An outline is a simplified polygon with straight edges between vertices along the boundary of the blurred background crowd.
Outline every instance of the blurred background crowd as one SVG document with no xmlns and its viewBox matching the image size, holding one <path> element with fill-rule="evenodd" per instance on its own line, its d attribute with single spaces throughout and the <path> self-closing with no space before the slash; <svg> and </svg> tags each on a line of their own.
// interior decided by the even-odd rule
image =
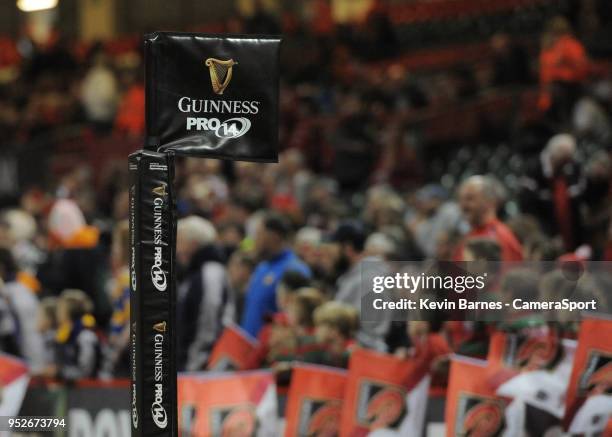
<svg viewBox="0 0 612 437">
<path fill-rule="evenodd" d="M 193 28 L 204 31 L 283 34 L 280 143 L 282 148 L 279 165 L 180 158 L 177 163 L 175 185 L 178 201 L 178 370 L 203 370 L 225 323 L 235 323 L 261 342 L 250 367 L 275 367 L 280 373 L 293 359 L 343 367 L 354 344 L 402 355 L 417 353 L 423 343 L 437 357 L 453 351 L 484 357 L 489 330 L 485 325 L 464 323 L 359 323 L 361 260 L 439 260 L 540 261 L 575 260 L 612 261 L 610 184 L 612 175 L 612 5 L 607 1 L 506 0 L 497 2 L 444 0 L 370 1 L 349 20 L 338 20 L 333 1 L 311 0 L 301 2 L 254 3 L 248 15 L 237 9 L 223 20 Z M 57 27 L 41 39 L 26 32 L 0 37 L 0 208 L 0 350 L 25 358 L 35 376 L 67 379 L 129 376 L 129 315 L 127 154 L 139 148 L 144 134 L 143 69 L 139 36 L 123 35 L 101 42 L 69 38 Z M 529 285 L 556 291 L 554 271 L 543 284 L 529 274 L 520 279 Z M 604 299 L 610 290 L 602 286 L 598 292 Z"/>
</svg>

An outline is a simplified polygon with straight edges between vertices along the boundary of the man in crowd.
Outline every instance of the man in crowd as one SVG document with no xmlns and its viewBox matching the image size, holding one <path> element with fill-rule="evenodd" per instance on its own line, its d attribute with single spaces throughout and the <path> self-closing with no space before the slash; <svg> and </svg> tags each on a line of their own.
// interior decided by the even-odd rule
<svg viewBox="0 0 612 437">
<path fill-rule="evenodd" d="M 45 261 L 38 269 L 37 278 L 49 294 L 58 295 L 65 289 L 78 289 L 84 291 L 94 303 L 94 315 L 98 326 L 106 327 L 112 311 L 108 297 L 104 290 L 104 251 L 100 241 L 100 228 L 88 224 L 80 207 L 75 201 L 68 199 L 59 199 L 52 206 L 47 219 L 49 255 Z"/>
<path fill-rule="evenodd" d="M 502 254 L 502 261 L 523 261 L 523 248 L 508 226 L 499 220 L 497 216 L 497 203 L 498 199 L 495 182 L 486 176 L 476 175 L 468 178 L 461 185 L 458 192 L 460 206 L 465 219 L 470 226 L 470 230 L 465 239 L 476 237 L 486 237 L 494 240 L 500 245 Z M 462 260 L 463 244 L 462 243 L 455 253 L 455 260 Z"/>
<path fill-rule="evenodd" d="M 361 262 L 366 261 L 379 262 L 381 271 L 386 269 L 383 263 L 384 259 L 377 256 L 371 256 L 365 249 L 367 234 L 362 224 L 356 221 L 347 221 L 340 224 L 331 236 L 331 240 L 339 245 L 339 251 L 337 267 L 346 272 L 337 279 L 337 291 L 334 300 L 353 306 L 357 311 L 361 311 L 362 287 L 362 279 Z M 386 350 L 385 337 L 390 327 L 390 322 L 386 320 L 378 322 L 362 322 L 361 327 L 357 334 L 357 340 L 361 345 L 382 351 Z"/>
<path fill-rule="evenodd" d="M 182 272 L 178 288 L 177 305 L 177 338 L 177 366 L 179 370 L 193 371 L 202 369 L 215 342 L 223 328 L 223 324 L 233 320 L 235 306 L 234 297 L 230 290 L 227 273 L 220 250 L 215 245 L 217 234 L 215 229 L 209 221 L 197 216 L 190 216 L 177 221 L 177 260 Z"/>
<path fill-rule="evenodd" d="M 0 300 L 5 302 L 10 313 L 11 324 L 7 319 L 8 326 L 14 325 L 15 331 L 15 337 L 18 341 L 20 355 L 24 358 L 34 373 L 41 370 L 44 362 L 43 351 L 43 339 L 37 328 L 37 317 L 39 306 L 39 301 L 37 295 L 41 287 L 35 277 L 23 271 L 19 271 L 10 251 L 5 248 L 0 248 Z"/>
<path fill-rule="evenodd" d="M 241 324 L 244 329 L 255 338 L 263 325 L 265 316 L 277 311 L 276 294 L 276 288 L 279 281 L 286 271 L 294 270 L 310 277 L 310 269 L 298 258 L 289 245 L 289 239 L 291 231 L 289 223 L 283 216 L 275 213 L 267 213 L 263 217 L 257 227 L 255 238 L 255 249 L 261 261 L 257 266 L 253 274 L 245 297 L 245 301 Z"/>
<path fill-rule="evenodd" d="M 539 219 L 543 229 L 552 235 L 560 235 L 565 251 L 573 251 L 582 240 L 582 223 L 580 210 L 587 186 L 587 181 L 580 165 L 576 158 L 577 147 L 575 138 L 568 134 L 557 134 L 550 139 L 541 154 L 539 163 L 527 172 L 521 179 L 522 184 L 521 203 L 524 211 L 533 215 Z"/>
<path fill-rule="evenodd" d="M 446 190 L 439 185 L 429 184 L 418 190 L 416 194 L 416 206 L 414 215 L 408 224 L 410 228 L 413 232 L 416 243 L 428 258 L 435 258 L 438 245 L 438 239 L 440 235 L 455 231 L 464 231 L 466 226 L 461 216 L 461 212 L 458 206 L 455 202 L 448 201 Z"/>
<path fill-rule="evenodd" d="M 541 90 L 540 107 L 547 110 L 551 121 L 558 123 L 561 127 L 568 126 L 570 122 L 572 109 L 582 93 L 582 87 L 590 72 L 590 63 L 584 45 L 574 36 L 570 23 L 563 17 L 558 16 L 553 18 L 548 24 L 542 37 L 542 48 L 539 59 L 540 71 L 539 69 Z"/>
</svg>

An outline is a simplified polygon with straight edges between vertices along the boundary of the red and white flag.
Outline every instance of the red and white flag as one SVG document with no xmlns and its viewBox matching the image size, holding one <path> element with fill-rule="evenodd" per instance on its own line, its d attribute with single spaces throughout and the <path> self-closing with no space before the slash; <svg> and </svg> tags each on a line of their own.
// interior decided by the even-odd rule
<svg viewBox="0 0 612 437">
<path fill-rule="evenodd" d="M 273 374 L 268 371 L 248 372 L 197 374 L 180 375 L 178 379 L 178 398 L 179 434 L 183 437 L 278 437 L 277 405 L 276 388 Z"/>
<path fill-rule="evenodd" d="M 447 437 L 466 436 L 482 436 L 491 437 L 502 436 L 507 424 L 505 415 L 508 402 L 496 396 L 495 389 L 486 376 L 487 368 L 487 361 L 463 357 L 454 356 L 451 361 L 445 416 Z"/>
<path fill-rule="evenodd" d="M 565 409 L 565 399 L 576 347 L 575 341 L 561 339 L 556 332 L 545 327 L 533 329 L 529 328 L 519 333 L 510 333 L 498 332 L 492 336 L 488 358 L 488 377 L 490 385 L 496 388 L 496 396 L 512 400 L 506 409 L 506 416 L 511 418 L 507 423 L 505 435 L 513 436 L 532 435 L 560 435 L 562 428 L 562 421 Z"/>
<path fill-rule="evenodd" d="M 0 386 L 1 390 L 0 403 L 0 416 L 14 416 L 18 415 L 20 409 L 28 387 L 29 381 L 28 366 L 22 361 L 9 355 L 0 353 Z"/>
<path fill-rule="evenodd" d="M 286 408 L 286 418 L 285 437 L 337 437 L 339 433 L 342 406 L 347 377 L 347 371 L 331 367 L 302 364 L 298 364 L 293 367 Z"/>
<path fill-rule="evenodd" d="M 352 353 L 349 363 L 348 378 L 344 398 L 340 428 L 340 437 L 384 436 L 420 436 L 423 429 L 430 382 L 429 369 L 429 359 L 400 359 L 393 356 L 363 349 L 357 349 Z"/>
<path fill-rule="evenodd" d="M 603 431 L 612 415 L 612 320 L 603 318 L 590 317 L 583 320 L 581 324 L 577 349 L 567 395 L 565 423 L 570 435 L 597 435 Z"/>
<path fill-rule="evenodd" d="M 252 368 L 253 356 L 257 350 L 259 343 L 246 332 L 236 325 L 232 325 L 225 328 L 221 336 L 214 346 L 207 366 L 207 370 L 223 371 L 238 370 L 249 370 Z"/>
</svg>

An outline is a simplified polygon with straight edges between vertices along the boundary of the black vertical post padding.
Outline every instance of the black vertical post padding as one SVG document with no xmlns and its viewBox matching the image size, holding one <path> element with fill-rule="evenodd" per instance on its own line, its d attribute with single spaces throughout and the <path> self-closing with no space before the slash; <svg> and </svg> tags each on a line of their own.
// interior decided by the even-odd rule
<svg viewBox="0 0 612 437">
<path fill-rule="evenodd" d="M 176 217 L 172 185 L 174 174 L 174 159 L 172 154 L 140 150 L 129 157 L 130 185 L 130 236 L 131 308 L 132 376 L 132 436 L 178 436 L 175 349 L 175 263 Z"/>
<path fill-rule="evenodd" d="M 170 215 L 170 266 L 171 264 L 169 289 L 170 333 L 169 378 L 170 382 L 169 391 L 169 411 L 172 425 L 170 434 L 174 437 L 178 437 L 178 426 L 179 422 L 178 413 L 177 379 L 176 354 L 176 346 L 177 342 L 176 337 L 176 302 L 177 298 L 176 285 L 176 255 L 177 227 L 178 217 L 174 187 L 175 155 L 173 151 L 165 152 L 168 164 L 168 188 Z"/>
<path fill-rule="evenodd" d="M 129 250 L 130 282 L 130 329 L 131 363 L 130 405 L 131 409 L 131 436 L 142 436 L 140 416 L 142 409 L 142 352 L 139 346 L 141 339 L 140 297 L 139 276 L 137 272 L 140 270 L 140 244 L 136 243 L 140 232 L 138 211 L 139 213 L 140 189 L 140 153 L 134 153 L 128 158 L 129 176 Z"/>
</svg>

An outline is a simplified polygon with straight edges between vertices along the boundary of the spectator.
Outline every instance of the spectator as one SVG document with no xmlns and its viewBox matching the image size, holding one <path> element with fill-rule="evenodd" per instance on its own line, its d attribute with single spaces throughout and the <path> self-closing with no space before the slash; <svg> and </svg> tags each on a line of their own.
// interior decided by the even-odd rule
<svg viewBox="0 0 612 437">
<path fill-rule="evenodd" d="M 53 295 L 57 295 L 64 289 L 73 288 L 86 291 L 94 306 L 94 315 L 99 325 L 103 327 L 107 325 L 111 310 L 107 295 L 104 291 L 104 284 L 103 271 L 104 263 L 99 242 L 100 232 L 97 227 L 87 225 L 83 214 L 75 202 L 67 199 L 60 199 L 53 204 L 47 220 L 49 253 L 46 262 L 38 268 L 37 277 L 45 289 L 44 291 Z"/>
<path fill-rule="evenodd" d="M 13 259 L 11 252 L 4 248 L 0 248 L 0 266 L 1 272 L 0 276 L 4 282 L 3 292 L 15 323 L 19 353 L 25 360 L 34 373 L 40 372 L 44 365 L 44 354 L 43 339 L 37 329 L 36 322 L 39 309 L 39 302 L 37 294 L 41 289 L 41 285 L 35 277 L 24 271 L 19 271 Z"/>
<path fill-rule="evenodd" d="M 34 217 L 23 209 L 12 209 L 5 212 L 2 217 L 8 227 L 8 236 L 7 247 L 11 247 L 11 252 L 19 270 L 28 271 L 35 271 L 41 261 L 44 257 L 44 252 L 35 244 L 34 240 L 37 235 L 38 229 L 38 225 Z"/>
<path fill-rule="evenodd" d="M 276 340 L 272 338 L 273 331 L 278 338 L 279 333 L 285 332 L 293 337 L 297 335 L 296 329 L 288 329 L 289 325 L 288 310 L 293 304 L 299 291 L 304 288 L 310 286 L 310 279 L 301 273 L 291 270 L 287 270 L 283 275 L 277 287 L 276 293 L 278 312 L 272 315 L 266 317 L 266 322 L 258 334 L 259 347 L 255 355 L 254 362 L 259 363 L 263 363 L 269 356 L 271 346 Z"/>
<path fill-rule="evenodd" d="M 96 323 L 92 314 L 93 302 L 82 290 L 68 289 L 61 293 L 57 303 L 57 318 L 58 328 L 56 334 L 56 348 L 57 366 L 48 375 L 71 381 L 83 378 L 90 378 L 95 376 L 99 364 L 100 346 L 98 337 L 95 331 Z"/>
<path fill-rule="evenodd" d="M 244 226 L 236 222 L 223 222 L 218 226 L 219 236 L 219 242 L 226 258 L 228 258 L 237 250 L 241 247 L 241 245 L 245 238 L 245 233 Z"/>
<path fill-rule="evenodd" d="M 298 271 L 291 271 L 291 270 L 284 273 L 278 285 L 276 294 L 277 298 L 277 305 L 281 313 L 286 314 L 290 305 L 291 305 L 299 290 L 310 286 L 310 279 Z"/>
<path fill-rule="evenodd" d="M 88 119 L 95 127 L 101 131 L 108 131 L 112 126 L 116 111 L 118 100 L 117 82 L 114 73 L 110 68 L 108 58 L 101 52 L 93 55 L 93 65 L 87 73 L 83 81 L 81 91 L 81 99 Z"/>
<path fill-rule="evenodd" d="M 485 290 L 484 296 L 478 295 L 478 290 L 469 290 L 465 296 L 472 300 L 479 299 L 495 299 L 493 294 L 499 291 L 500 276 L 504 270 L 504 264 L 501 263 L 503 255 L 502 248 L 497 240 L 489 237 L 473 237 L 466 240 L 463 245 L 463 254 L 461 260 L 467 262 L 465 266 L 472 275 L 486 275 Z M 445 329 L 447 334 L 452 340 L 455 352 L 470 356 L 485 357 L 489 346 L 489 332 L 485 323 L 479 320 L 460 322 L 449 321 L 445 323 Z"/>
<path fill-rule="evenodd" d="M 9 306 L 8 299 L 4 296 L 0 294 L 0 350 L 12 355 L 19 356 L 20 351 L 19 342 L 17 336 L 17 324 L 13 314 Z"/>
<path fill-rule="evenodd" d="M 312 227 L 304 227 L 299 229 L 295 237 L 295 250 L 297 255 L 312 269 L 316 266 L 319 250 L 322 240 L 322 232 L 320 229 Z"/>
<path fill-rule="evenodd" d="M 443 233 L 462 230 L 465 231 L 466 225 L 462 219 L 460 210 L 456 203 L 448 200 L 446 191 L 440 185 L 427 185 L 416 192 L 416 211 L 413 217 L 409 220 L 408 227 L 412 230 L 416 242 L 418 246 L 428 258 L 434 258 L 438 244 L 437 237 Z"/>
<path fill-rule="evenodd" d="M 523 257 L 522 246 L 508 227 L 497 218 L 497 193 L 494 185 L 486 176 L 472 176 L 464 181 L 459 188 L 459 203 L 465 219 L 470 224 L 470 230 L 465 239 L 476 237 L 487 237 L 495 240 L 501 247 L 502 261 L 521 261 Z M 455 259 L 459 261 L 462 257 L 462 244 L 455 254 Z"/>
<path fill-rule="evenodd" d="M 475 237 L 467 240 L 464 245 L 463 251 L 462 260 L 468 262 L 481 261 L 500 262 L 502 257 L 500 245 L 493 239 L 482 237 Z"/>
<path fill-rule="evenodd" d="M 245 297 L 250 278 L 255 268 L 255 257 L 250 253 L 242 250 L 238 250 L 233 252 L 229 259 L 227 268 L 229 285 L 236 300 L 236 309 L 235 313 L 239 315 L 243 313 Z"/>
<path fill-rule="evenodd" d="M 387 260 L 392 259 L 396 255 L 397 251 L 395 243 L 393 239 L 382 232 L 374 232 L 366 240 L 364 246 L 364 253 L 369 256 L 376 257 Z"/>
<path fill-rule="evenodd" d="M 574 271 L 580 271 L 580 267 L 576 261 L 563 262 L 560 267 L 549 272 L 542 276 L 539 282 L 539 292 L 542 300 L 568 299 L 579 302 L 584 302 L 595 300 L 598 308 L 605 309 L 610 309 L 609 292 L 603 290 L 593 275 L 585 272 L 581 274 L 578 278 L 572 276 Z M 566 310 L 562 312 L 556 312 L 555 314 L 560 322 L 566 322 L 565 326 L 574 331 L 579 327 L 575 321 L 575 317 L 570 311 Z"/>
<path fill-rule="evenodd" d="M 357 311 L 351 306 L 332 301 L 324 304 L 315 310 L 314 315 L 315 333 L 318 343 L 323 346 L 328 355 L 326 359 L 326 364 L 334 365 L 340 367 L 347 367 L 349 357 L 351 350 L 354 346 L 354 337 L 359 325 L 359 319 Z"/>
<path fill-rule="evenodd" d="M 561 127 L 568 126 L 571 119 L 571 113 L 581 93 L 583 84 L 589 72 L 589 63 L 584 46 L 574 36 L 569 22 L 564 17 L 555 17 L 549 23 L 542 38 L 542 49 L 540 55 L 540 82 L 542 89 L 542 107 L 548 110 L 553 121 L 559 123 Z"/>
<path fill-rule="evenodd" d="M 300 288 L 299 290 L 287 304 L 286 308 L 286 313 L 288 324 L 293 327 L 295 331 L 299 336 L 312 335 L 314 327 L 314 320 L 313 318 L 314 312 L 324 301 L 324 296 L 317 288 Z"/>
<path fill-rule="evenodd" d="M 508 219 L 506 223 L 521 244 L 524 246 L 528 241 L 542 237 L 543 232 L 539 221 L 534 216 L 527 214 L 520 214 Z"/>
<path fill-rule="evenodd" d="M 364 252 L 366 236 L 366 232 L 361 222 L 351 221 L 341 222 L 331 236 L 331 240 L 339 246 L 337 265 L 345 266 L 346 270 L 337 280 L 337 291 L 333 300 L 352 306 L 360 313 L 361 309 L 362 288 L 361 261 L 382 263 L 380 267 L 384 269 L 383 259 L 373 256 L 368 256 Z M 391 324 L 387 319 L 380 322 L 364 322 L 357 336 L 357 340 L 361 345 L 384 351 L 386 347 L 384 340 Z"/>
<path fill-rule="evenodd" d="M 41 376 L 54 376 L 55 372 L 55 363 L 57 362 L 56 353 L 55 340 L 58 326 L 57 319 L 57 297 L 46 297 L 41 300 L 40 303 L 36 320 L 37 324 L 37 329 L 43 340 L 43 346 L 41 352 L 43 355 L 43 364 L 40 370 L 32 369 L 34 375 Z"/>
<path fill-rule="evenodd" d="M 540 274 L 536 270 L 525 268 L 517 268 L 509 271 L 504 275 L 500 285 L 500 290 L 506 302 L 510 302 L 514 299 L 522 299 L 526 301 L 534 301 L 541 298 L 538 288 Z"/>
<path fill-rule="evenodd" d="M 364 219 L 368 225 L 377 229 L 387 226 L 401 225 L 402 221 L 402 216 L 405 206 L 403 199 L 390 187 L 383 185 L 378 185 L 369 188 L 366 195 L 367 200 L 364 209 Z"/>
<path fill-rule="evenodd" d="M 228 276 L 220 250 L 215 245 L 217 238 L 216 230 L 210 222 L 198 216 L 190 216 L 177 221 L 177 247 L 176 254 L 178 263 L 182 271 L 177 289 L 177 320 L 181 321 L 177 326 L 177 368 L 181 370 L 194 371 L 204 368 L 215 341 L 222 331 L 224 324 L 234 320 L 235 312 L 235 298 L 229 284 Z"/>
<path fill-rule="evenodd" d="M 608 142 L 612 137 L 612 125 L 609 119 L 607 110 L 610 106 L 612 98 L 612 84 L 608 81 L 603 81 L 594 85 L 588 94 L 584 95 L 576 104 L 573 111 L 572 122 L 573 131 L 579 136 L 599 142 Z"/>
<path fill-rule="evenodd" d="M 120 134 L 122 133 L 134 137 L 139 137 L 144 134 L 145 124 L 145 91 L 144 87 L 138 80 L 139 78 L 134 71 L 126 71 L 124 75 L 125 86 L 126 90 L 120 100 L 114 123 L 114 131 Z"/>
<path fill-rule="evenodd" d="M 562 248 L 558 245 L 551 239 L 543 235 L 536 235 L 526 241 L 524 245 L 525 259 L 527 261 L 534 261 L 538 262 L 543 261 L 554 261 L 563 253 Z"/>
<path fill-rule="evenodd" d="M 284 273 L 289 270 L 294 270 L 310 277 L 310 270 L 294 253 L 289 244 L 290 228 L 286 219 L 282 216 L 275 213 L 266 213 L 259 223 L 255 237 L 255 250 L 262 261 L 258 264 L 252 277 L 246 295 L 245 307 L 242 316 L 241 326 L 255 338 L 262 327 L 265 316 L 277 312 L 276 289 L 279 281 Z"/>
<path fill-rule="evenodd" d="M 605 243 L 607 240 L 607 233 L 612 213 L 609 206 L 612 198 L 612 180 L 609 175 L 612 174 L 612 156 L 604 151 L 599 151 L 591 156 L 585 166 L 585 171 L 587 186 L 585 191 L 583 211 L 584 217 L 583 243 L 589 245 L 593 250 L 594 254 L 592 259 L 600 260 L 605 249 Z"/>
<path fill-rule="evenodd" d="M 267 362 L 274 367 L 283 362 L 289 362 L 295 360 L 311 362 L 316 362 L 319 351 L 315 346 L 315 340 L 313 334 L 314 321 L 313 316 L 315 310 L 325 301 L 321 292 L 314 288 L 302 288 L 297 291 L 290 302 L 288 303 L 286 317 L 276 319 L 271 328 L 268 340 L 268 347 Z"/>
<path fill-rule="evenodd" d="M 432 323 L 425 321 L 410 321 L 406 323 L 406 334 L 408 342 L 407 347 L 398 347 L 393 354 L 399 358 L 405 359 L 414 358 L 430 362 L 430 370 L 432 377 L 432 385 L 438 387 L 445 387 L 448 381 L 449 357 L 452 351 L 443 332 L 436 331 Z"/>
<path fill-rule="evenodd" d="M 583 242 L 583 227 L 581 213 L 581 209 L 587 185 L 582 169 L 576 158 L 577 152 L 576 140 L 573 136 L 566 134 L 557 134 L 550 139 L 541 154 L 539 164 L 530 169 L 522 180 L 522 204 L 525 212 L 532 214 L 538 218 L 542 227 L 551 235 L 560 235 L 566 251 L 572 251 Z"/>
</svg>

